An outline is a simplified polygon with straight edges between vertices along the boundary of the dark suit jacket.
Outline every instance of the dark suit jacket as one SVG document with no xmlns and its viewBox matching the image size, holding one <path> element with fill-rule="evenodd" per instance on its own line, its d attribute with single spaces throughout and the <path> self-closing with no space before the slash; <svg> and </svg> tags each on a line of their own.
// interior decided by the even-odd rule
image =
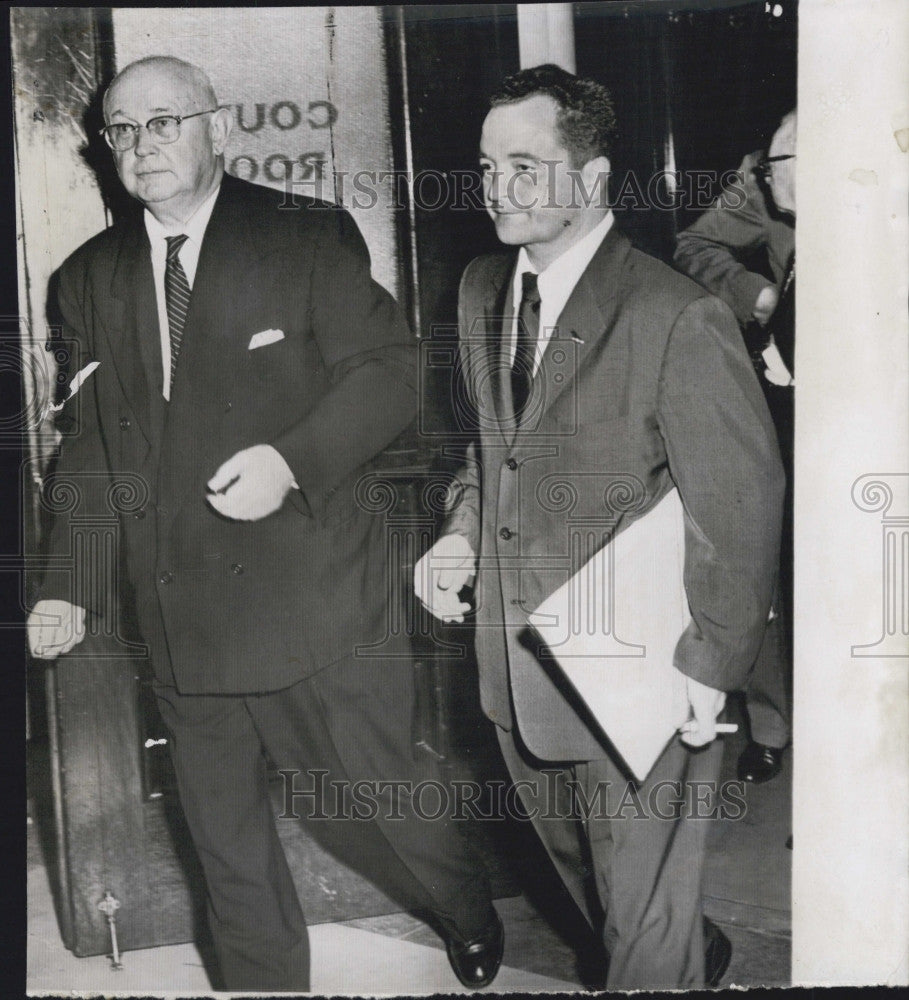
<svg viewBox="0 0 909 1000">
<path fill-rule="evenodd" d="M 675 484 L 685 507 L 685 582 L 693 621 L 678 642 L 673 662 L 681 672 L 717 689 L 738 689 L 754 660 L 769 612 L 777 557 L 784 481 L 775 436 L 760 388 L 728 307 L 670 268 L 637 250 L 613 227 L 579 281 L 561 315 L 534 382 L 534 395 L 517 429 L 512 421 L 507 361 L 502 359 L 502 316 L 512 310 L 509 298 L 516 255 L 481 256 L 466 269 L 460 291 L 461 358 L 465 381 L 476 408 L 479 430 L 454 490 L 447 530 L 466 534 L 478 553 L 476 646 L 484 711 L 507 729 L 516 723 L 530 751 L 546 761 L 603 757 L 603 746 L 584 722 L 525 627 L 526 617 L 600 546 L 656 505 Z"/>
<path fill-rule="evenodd" d="M 140 628 L 151 645 L 156 674 L 186 693 L 266 691 L 284 687 L 383 635 L 386 619 L 382 523 L 357 505 L 353 489 L 366 464 L 407 425 L 415 412 L 415 343 L 393 299 L 370 278 L 368 251 L 348 213 L 325 204 L 300 200 L 296 209 L 281 209 L 282 194 L 225 176 L 204 238 L 170 404 L 161 397 L 161 354 L 150 251 L 140 212 L 86 242 L 64 265 L 60 274 L 60 305 L 68 336 L 79 341 L 78 366 L 93 358 L 101 364 L 66 408 L 75 428 L 66 440 L 49 496 L 67 480 L 81 491 L 81 505 L 69 516 L 57 515 L 49 547 L 62 569 L 45 575 L 41 597 L 60 597 L 105 614 L 114 599 L 72 539 L 76 516 L 118 510 L 129 578 L 137 594 Z M 206 483 L 219 465 L 239 450 L 258 443 L 270 443 L 285 457 L 299 485 L 276 514 L 256 522 L 231 521 L 216 514 L 206 502 Z M 284 340 L 250 351 L 250 337 L 268 328 L 284 331 Z"/>
<path fill-rule="evenodd" d="M 762 155 L 757 152 L 745 157 L 739 169 L 742 181 L 724 190 L 716 201 L 695 223 L 678 235 L 674 261 L 679 269 L 729 305 L 742 327 L 750 321 L 755 303 L 761 291 L 771 284 L 764 276 L 747 269 L 744 260 L 761 249 L 766 250 L 769 264 L 777 286 L 781 284 L 794 248 L 794 224 L 790 218 L 777 212 L 755 176 L 754 170 Z"/>
</svg>

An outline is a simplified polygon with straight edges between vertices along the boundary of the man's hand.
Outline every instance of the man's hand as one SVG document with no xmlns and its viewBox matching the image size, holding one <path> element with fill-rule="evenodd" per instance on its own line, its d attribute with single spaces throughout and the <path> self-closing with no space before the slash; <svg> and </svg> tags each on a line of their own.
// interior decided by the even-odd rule
<svg viewBox="0 0 909 1000">
<path fill-rule="evenodd" d="M 679 731 L 683 742 L 692 747 L 706 746 L 716 738 L 716 719 L 725 706 L 726 696 L 725 692 L 704 685 L 687 676 L 687 692 L 693 718 L 684 724 Z"/>
<path fill-rule="evenodd" d="M 779 299 L 779 293 L 775 286 L 768 284 L 759 294 L 754 306 L 752 314 L 757 322 L 762 326 L 766 326 L 778 303 Z"/>
<path fill-rule="evenodd" d="M 210 492 L 207 498 L 210 505 L 225 517 L 237 520 L 257 520 L 272 514 L 280 508 L 288 492 L 295 486 L 294 475 L 279 452 L 270 445 L 261 444 L 242 450 L 222 464 L 207 485 Z"/>
<path fill-rule="evenodd" d="M 421 602 L 435 617 L 444 622 L 463 622 L 465 613 L 470 610 L 470 604 L 461 602 L 457 594 L 473 577 L 476 567 L 476 555 L 467 539 L 461 534 L 447 534 L 438 539 L 432 547 L 417 563 L 414 570 L 414 589 Z"/>
<path fill-rule="evenodd" d="M 41 659 L 53 659 L 68 652 L 78 644 L 85 637 L 85 610 L 66 601 L 60 600 L 40 600 L 30 614 L 26 624 L 31 655 Z"/>
</svg>

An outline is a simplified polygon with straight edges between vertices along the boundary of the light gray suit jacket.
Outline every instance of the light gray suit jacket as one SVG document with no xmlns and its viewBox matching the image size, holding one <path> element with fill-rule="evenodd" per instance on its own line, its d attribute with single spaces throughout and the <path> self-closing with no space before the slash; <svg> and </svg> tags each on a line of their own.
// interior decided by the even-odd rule
<svg viewBox="0 0 909 1000">
<path fill-rule="evenodd" d="M 480 257 L 468 266 L 461 282 L 459 310 L 461 366 L 477 429 L 451 493 L 446 531 L 465 534 L 480 557 L 476 583 L 476 647 L 483 711 L 503 729 L 516 725 L 529 749 L 542 760 L 582 760 L 605 756 L 604 745 L 576 697 L 560 683 L 557 669 L 526 624 L 526 616 L 613 535 L 653 508 L 675 484 L 685 507 L 685 584 L 693 620 L 676 646 L 674 662 L 679 671 L 723 691 L 740 687 L 753 663 L 768 615 L 777 565 L 784 481 L 774 429 L 730 308 L 664 264 L 638 251 L 614 228 L 607 235 L 564 308 L 534 380 L 531 399 L 519 425 L 515 425 L 502 333 L 515 265 L 515 253 Z"/>
</svg>

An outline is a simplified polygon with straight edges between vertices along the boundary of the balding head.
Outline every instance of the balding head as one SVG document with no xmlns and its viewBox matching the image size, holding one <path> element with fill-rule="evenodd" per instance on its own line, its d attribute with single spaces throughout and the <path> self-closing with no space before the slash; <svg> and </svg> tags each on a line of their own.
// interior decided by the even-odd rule
<svg viewBox="0 0 909 1000">
<path fill-rule="evenodd" d="M 104 97 L 104 113 L 107 126 L 131 126 L 118 132 L 125 133 L 126 143 L 115 147 L 114 156 L 118 173 L 127 191 L 143 203 L 163 225 L 180 227 L 217 187 L 223 174 L 223 154 L 232 123 L 230 111 L 218 108 L 216 95 L 208 77 L 201 69 L 182 60 L 167 56 L 151 56 L 129 64 L 114 78 Z"/>
<path fill-rule="evenodd" d="M 149 56 L 128 64 L 112 80 L 104 95 L 103 106 L 105 121 L 109 122 L 109 117 L 115 109 L 114 100 L 119 86 L 130 82 L 149 79 L 156 80 L 167 79 L 181 97 L 181 102 L 185 104 L 183 114 L 217 107 L 216 94 L 209 78 L 205 72 L 193 64 L 172 56 Z"/>
</svg>

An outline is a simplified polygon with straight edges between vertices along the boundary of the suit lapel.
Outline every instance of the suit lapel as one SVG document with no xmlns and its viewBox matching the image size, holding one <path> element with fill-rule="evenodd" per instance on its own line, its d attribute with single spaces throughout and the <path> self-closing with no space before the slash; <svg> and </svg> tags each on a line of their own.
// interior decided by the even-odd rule
<svg viewBox="0 0 909 1000">
<path fill-rule="evenodd" d="M 218 436 L 225 412 L 247 345 L 238 342 L 238 330 L 248 338 L 248 332 L 238 320 L 242 312 L 239 308 L 254 263 L 261 254 L 263 242 L 253 231 L 238 195 L 238 183 L 225 174 L 220 192 L 204 235 L 187 315 L 180 354 L 167 412 L 161 463 L 162 489 L 173 497 L 187 494 L 197 486 L 200 456 Z"/>
<path fill-rule="evenodd" d="M 625 263 L 632 244 L 613 225 L 578 281 L 561 314 L 534 378 L 531 398 L 542 391 L 544 412 L 548 411 L 565 390 L 577 379 L 592 351 L 603 343 L 603 337 L 611 328 L 622 297 L 621 291 L 625 270 Z M 519 431 L 539 426 L 539 414 L 531 404 L 527 409 Z"/>
<path fill-rule="evenodd" d="M 111 312 L 103 318 L 116 370 L 125 398 L 129 401 L 140 429 L 149 443 L 156 439 L 160 429 L 156 418 L 163 408 L 161 351 L 157 304 L 148 238 L 140 214 L 127 224 L 121 242 L 111 281 L 109 308 Z"/>
<path fill-rule="evenodd" d="M 230 336 L 236 326 L 236 300 L 248 278 L 250 262 L 254 256 L 246 216 L 239 208 L 229 178 L 225 176 L 203 239 L 185 323 L 180 355 L 171 395 L 170 413 L 180 414 L 204 394 L 226 392 L 225 379 L 234 367 L 228 364 L 225 348 L 230 348 Z"/>
<path fill-rule="evenodd" d="M 507 444 L 511 443 L 515 430 L 509 373 L 507 334 L 504 322 L 512 311 L 510 296 L 516 258 L 512 255 L 492 258 L 473 298 L 467 301 L 464 319 L 468 325 L 468 336 L 470 367 L 466 375 L 472 387 L 480 424 L 483 430 L 500 433 Z"/>
<path fill-rule="evenodd" d="M 487 313 L 487 324 L 490 331 L 488 363 L 492 374 L 497 423 L 507 443 L 512 444 L 516 430 L 511 383 L 510 343 L 511 327 L 514 313 L 512 293 L 516 257 L 505 270 L 504 281 L 500 285 L 491 313 Z"/>
</svg>

